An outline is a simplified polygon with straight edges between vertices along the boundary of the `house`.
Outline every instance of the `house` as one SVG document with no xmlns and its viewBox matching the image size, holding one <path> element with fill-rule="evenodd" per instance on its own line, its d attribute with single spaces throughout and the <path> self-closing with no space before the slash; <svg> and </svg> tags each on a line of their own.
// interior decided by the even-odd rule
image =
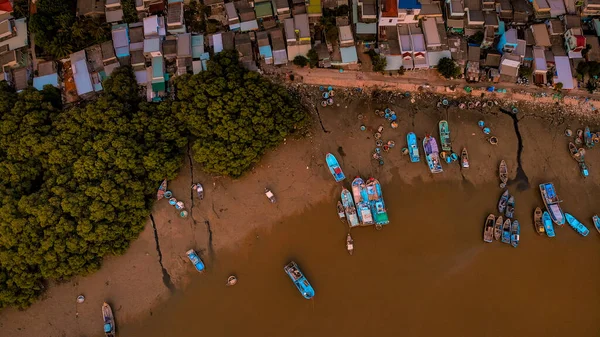
<svg viewBox="0 0 600 337">
<path fill-rule="evenodd" d="M 463 4 L 464 3 L 460 0 L 451 0 L 447 2 L 446 3 L 448 20 L 453 19 L 457 20 L 461 20 L 465 16 L 465 12 Z"/>
<path fill-rule="evenodd" d="M 287 64 L 288 60 L 285 42 L 284 43 L 283 33 L 281 29 L 275 29 L 268 32 L 271 39 L 273 55 L 274 65 L 283 65 Z"/>
<path fill-rule="evenodd" d="M 469 46 L 468 53 L 468 57 L 466 71 L 466 77 L 467 81 L 476 82 L 480 81 L 480 61 L 481 51 L 480 47 Z"/>
<path fill-rule="evenodd" d="M 427 48 L 428 50 L 441 48 L 442 44 L 441 45 L 441 40 L 437 25 L 435 19 L 426 19 L 422 21 L 422 25 Z"/>
<path fill-rule="evenodd" d="M 314 23 L 318 23 L 319 22 L 321 17 L 322 17 L 322 7 L 321 0 L 307 0 L 306 12 L 307 12 L 310 22 Z"/>
<path fill-rule="evenodd" d="M 511 53 L 517 46 L 517 30 L 513 28 L 511 28 L 503 33 L 500 37 L 498 42 L 497 49 L 500 53 Z"/>
<path fill-rule="evenodd" d="M 484 12 L 484 37 L 481 44 L 481 48 L 486 49 L 490 48 L 493 46 L 495 39 L 499 32 L 500 23 L 499 22 L 497 13 L 488 12 Z"/>
<path fill-rule="evenodd" d="M 213 53 L 216 54 L 222 51 L 223 51 L 223 38 L 221 33 L 217 33 L 212 35 L 211 34 L 209 41 L 209 45 L 213 47 Z"/>
<path fill-rule="evenodd" d="M 581 28 L 571 28 L 566 31 L 564 35 L 565 41 L 565 48 L 570 59 L 571 58 L 582 58 L 582 51 L 586 48 L 587 42 L 586 44 L 586 39 Z"/>
<path fill-rule="evenodd" d="M 70 55 L 71 66 L 76 89 L 78 95 L 81 96 L 95 92 L 92 83 L 92 79 L 88 67 L 85 50 L 80 51 Z"/>
<path fill-rule="evenodd" d="M 143 23 L 139 22 L 135 23 L 129 24 L 129 40 L 130 44 L 129 45 L 130 51 L 140 50 L 143 51 L 144 39 Z"/>
<path fill-rule="evenodd" d="M 581 16 L 584 17 L 589 17 L 596 16 L 600 15 L 600 0 L 583 0 L 583 3 L 581 7 Z"/>
<path fill-rule="evenodd" d="M 565 6 L 565 4 L 563 0 L 547 0 L 548 3 L 551 9 L 551 17 L 555 18 L 566 14 L 567 12 Z"/>
<path fill-rule="evenodd" d="M 97 17 L 105 15 L 105 0 L 77 0 L 76 7 L 76 16 L 88 16 Z"/>
<path fill-rule="evenodd" d="M 110 64 L 116 62 L 118 62 L 112 40 L 109 40 L 102 43 L 101 46 L 102 57 L 104 65 Z"/>
<path fill-rule="evenodd" d="M 358 57 L 354 40 L 353 34 L 350 25 L 344 26 L 339 26 L 339 45 L 341 57 L 341 62 L 336 65 L 343 65 L 358 64 Z M 334 64 L 334 62 L 331 63 Z"/>
<path fill-rule="evenodd" d="M 562 88 L 568 90 L 576 88 L 574 82 L 576 81 L 572 74 L 570 61 L 567 56 L 554 56 L 556 74 L 555 75 L 553 81 L 555 85 L 558 83 L 562 83 Z"/>
<path fill-rule="evenodd" d="M 474 29 L 474 31 L 468 32 L 467 31 L 467 35 L 473 35 L 476 30 L 482 29 L 484 26 L 484 15 L 481 9 L 482 4 L 480 0 L 465 0 L 465 9 L 467 14 L 467 18 L 466 22 L 467 24 L 467 28 Z"/>
<path fill-rule="evenodd" d="M 397 25 L 398 40 L 400 48 L 402 59 L 402 65 L 405 69 L 409 70 L 414 69 L 413 53 L 412 42 L 409 29 L 407 25 Z"/>
<path fill-rule="evenodd" d="M 0 16 L 4 16 L 4 15 L 13 13 L 13 8 L 12 1 L 10 0 L 0 0 Z M 35 3 L 35 1 L 32 2 Z"/>
<path fill-rule="evenodd" d="M 488 52 L 487 54 L 483 65 L 486 67 L 497 68 L 499 68 L 502 57 L 502 55 L 495 53 L 492 52 Z"/>
<path fill-rule="evenodd" d="M 600 43 L 597 37 L 593 36 L 586 36 L 586 42 L 589 46 L 590 47 L 586 56 L 587 60 L 590 61 L 596 61 L 600 60 Z"/>
<path fill-rule="evenodd" d="M 147 70 L 151 85 L 147 88 L 147 99 L 155 101 L 161 101 L 160 97 L 166 93 L 166 82 L 164 60 L 162 56 L 157 56 L 151 58 L 151 66 Z"/>
<path fill-rule="evenodd" d="M 342 26 L 338 27 L 339 32 L 338 37 L 340 45 L 341 46 L 345 47 L 346 46 L 353 46 L 354 44 L 354 37 L 350 26 L 346 25 L 348 26 Z"/>
<path fill-rule="evenodd" d="M 239 17 L 237 11 L 233 2 L 228 2 L 230 3 L 225 3 L 225 10 L 228 22 L 229 27 L 231 31 L 236 31 L 240 29 L 240 22 Z"/>
<path fill-rule="evenodd" d="M 575 2 L 575 0 L 564 0 L 564 3 L 567 14 L 573 15 L 577 13 L 577 8 Z"/>
<path fill-rule="evenodd" d="M 311 39 L 308 15 L 306 14 L 300 14 L 293 17 L 285 19 L 284 23 L 284 27 L 287 44 L 287 48 L 288 60 L 293 60 L 296 56 L 301 55 L 306 56 L 311 47 Z"/>
<path fill-rule="evenodd" d="M 135 0 L 135 4 L 137 12 L 148 12 L 154 14 L 161 12 L 165 10 L 165 0 Z"/>
<path fill-rule="evenodd" d="M 184 20 L 184 4 L 183 0 L 168 0 L 167 30 L 171 34 L 179 34 L 186 33 L 186 28 Z"/>
<path fill-rule="evenodd" d="M 548 0 L 533 0 L 533 4 L 534 14 L 535 19 L 546 19 L 551 17 L 551 15 L 550 10 L 551 10 L 550 6 L 547 1 Z"/>
<path fill-rule="evenodd" d="M 262 31 L 256 33 L 257 44 L 258 46 L 260 58 L 267 64 L 273 64 L 274 61 L 272 49 L 269 40 L 268 32 Z"/>
<path fill-rule="evenodd" d="M 127 24 L 113 25 L 111 32 L 112 36 L 112 41 L 114 45 L 115 53 L 118 58 L 122 58 L 130 55 L 129 34 L 129 28 Z"/>
<path fill-rule="evenodd" d="M 169 61 L 176 59 L 177 55 L 177 38 L 171 35 L 166 38 L 166 39 L 162 41 L 162 53 L 164 58 Z"/>
<path fill-rule="evenodd" d="M 356 22 L 368 23 L 372 23 L 377 22 L 377 7 L 376 0 L 359 0 L 352 2 L 357 5 L 358 15 Z"/>
<path fill-rule="evenodd" d="M 279 20 L 283 20 L 287 18 L 291 17 L 291 12 L 289 4 L 290 3 L 286 0 L 275 0 L 275 4 L 276 14 Z"/>
<path fill-rule="evenodd" d="M 251 40 L 248 32 L 242 34 L 237 34 L 235 37 L 235 47 L 238 52 L 240 56 L 240 62 L 248 69 L 252 71 L 256 71 L 257 69 L 254 59 L 254 54 L 252 48 Z"/>
<path fill-rule="evenodd" d="M 0 54 L 2 56 L 2 61 L 6 61 L 8 58 L 14 60 L 15 64 L 21 64 L 25 65 L 27 62 L 27 51 L 17 52 L 17 50 L 24 48 L 28 46 L 28 42 L 27 23 L 25 18 L 17 19 L 8 18 L 0 21 Z M 9 62 L 0 64 L 1 65 L 6 66 Z M 11 55 L 4 55 L 9 54 Z"/>
<path fill-rule="evenodd" d="M 256 2 L 254 7 L 255 15 L 257 19 L 266 19 L 271 18 L 273 17 L 273 13 L 272 4 L 270 1 L 264 1 L 262 2 Z"/>
<path fill-rule="evenodd" d="M 257 20 L 256 19 L 256 15 L 254 11 L 251 7 L 243 7 L 238 9 L 239 14 L 240 18 L 240 31 L 242 32 L 255 31 L 259 29 Z"/>
<path fill-rule="evenodd" d="M 467 54 L 467 45 L 466 40 L 458 36 L 448 36 L 448 44 L 452 59 L 460 65 L 463 66 L 466 64 Z"/>
<path fill-rule="evenodd" d="M 424 35 L 420 27 L 416 24 L 410 24 L 409 27 L 409 31 L 411 38 L 411 42 L 413 53 L 413 59 L 414 69 L 429 68 L 428 55 L 426 47 Z"/>
<path fill-rule="evenodd" d="M 546 21 L 547 29 L 548 27 L 548 32 L 550 36 L 561 36 L 565 33 L 565 29 L 564 25 L 562 21 L 558 19 L 551 19 Z"/>
<path fill-rule="evenodd" d="M 192 66 L 192 54 L 193 56 L 192 35 L 189 33 L 184 33 L 177 35 L 176 62 L 176 74 L 179 76 L 188 73 L 189 68 Z M 200 38 L 201 46 L 195 46 L 200 48 L 199 54 L 204 52 L 203 37 L 202 35 L 198 35 Z"/>
<path fill-rule="evenodd" d="M 579 29 L 582 25 L 581 24 L 581 17 L 577 15 L 565 15 L 563 18 L 565 29 L 567 29 L 579 27 Z"/>
<path fill-rule="evenodd" d="M 119 22 L 123 20 L 123 11 L 121 3 L 121 0 L 105 0 L 105 12 L 106 22 L 108 23 L 112 23 Z"/>
<path fill-rule="evenodd" d="M 510 0 L 500 0 L 499 3 L 499 15 L 500 19 L 501 19 L 508 22 L 512 22 L 514 18 L 513 8 L 511 3 Z"/>
<path fill-rule="evenodd" d="M 513 17 L 512 24 L 517 25 L 526 25 L 528 24 L 533 13 L 533 9 L 531 5 L 528 0 L 510 0 L 513 8 Z"/>
<path fill-rule="evenodd" d="M 143 19 L 144 36 L 145 38 L 154 37 L 162 37 L 166 36 L 166 32 L 164 20 L 164 17 L 155 15 L 151 16 Z"/>
<path fill-rule="evenodd" d="M 495 1 L 491 0 L 482 0 L 482 5 L 481 9 L 485 12 L 492 12 L 496 11 L 496 5 Z"/>
<path fill-rule="evenodd" d="M 292 12 L 293 16 L 295 16 L 301 14 L 307 14 L 306 1 L 304 0 L 292 0 Z"/>
<path fill-rule="evenodd" d="M 156 37 L 154 38 L 148 38 L 144 40 L 144 49 L 143 47 L 144 56 L 149 59 L 156 57 L 162 57 L 163 53 L 162 52 L 162 42 L 160 38 Z"/>
<path fill-rule="evenodd" d="M 47 61 L 38 63 L 37 76 L 33 78 L 33 87 L 39 90 L 43 90 L 45 85 L 51 85 L 59 89 L 59 79 L 55 64 L 53 61 Z"/>
<path fill-rule="evenodd" d="M 228 32 L 223 32 L 222 35 L 223 50 L 234 50 L 234 39 L 235 33 L 230 31 Z"/>
<path fill-rule="evenodd" d="M 546 84 L 547 80 L 546 76 L 548 71 L 547 63 L 544 51 L 544 49 L 540 47 L 533 47 L 533 79 L 534 83 L 542 85 Z"/>
<path fill-rule="evenodd" d="M 532 30 L 535 42 L 535 45 L 539 47 L 551 47 L 552 43 L 551 45 L 550 39 L 546 25 L 539 23 L 541 24 L 537 24 L 531 25 L 531 30 Z"/>
<path fill-rule="evenodd" d="M 500 76 L 500 81 L 506 82 L 515 83 L 518 75 L 518 71 L 521 63 L 521 60 L 519 56 L 508 53 L 504 53 L 502 57 L 499 68 Z"/>
</svg>

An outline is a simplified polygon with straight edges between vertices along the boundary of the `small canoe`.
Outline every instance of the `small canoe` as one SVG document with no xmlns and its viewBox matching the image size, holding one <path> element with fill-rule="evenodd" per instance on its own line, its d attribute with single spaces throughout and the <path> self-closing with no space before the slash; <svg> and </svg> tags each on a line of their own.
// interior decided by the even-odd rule
<svg viewBox="0 0 600 337">
<path fill-rule="evenodd" d="M 503 225 L 503 230 L 502 235 L 501 242 L 509 244 L 511 243 L 510 237 L 511 239 L 511 221 L 510 219 L 506 219 Z"/>
<path fill-rule="evenodd" d="M 571 142 L 570 141 L 568 145 L 570 156 L 571 154 L 572 158 L 578 162 L 582 161 L 583 160 L 583 156 L 574 143 Z"/>
<path fill-rule="evenodd" d="M 600 217 L 597 216 L 599 215 L 594 215 L 592 219 L 593 219 L 593 222 L 595 227 L 600 234 Z"/>
<path fill-rule="evenodd" d="M 510 241 L 512 246 L 516 248 L 518 246 L 520 238 L 520 226 L 518 220 L 514 220 L 511 225 L 511 234 Z"/>
<path fill-rule="evenodd" d="M 584 178 L 589 176 L 589 171 L 587 166 L 585 162 L 583 161 L 582 161 L 578 163 L 579 167 L 581 173 Z"/>
<path fill-rule="evenodd" d="M 584 138 L 585 144 L 587 148 L 592 148 L 595 144 L 593 141 L 592 132 L 591 134 L 590 128 L 586 126 L 584 130 Z"/>
<path fill-rule="evenodd" d="M 584 139 L 583 135 L 584 133 L 582 129 L 578 129 L 576 132 L 575 144 L 578 145 L 582 145 L 583 143 L 583 139 Z"/>
<path fill-rule="evenodd" d="M 545 229 L 544 225 L 542 221 L 542 217 L 543 213 L 540 207 L 537 207 L 534 211 L 534 227 L 537 233 L 541 235 L 541 234 L 545 233 Z"/>
<path fill-rule="evenodd" d="M 500 241 L 502 236 L 503 220 L 502 214 L 496 218 L 496 220 L 494 230 L 494 238 L 496 241 Z"/>
<path fill-rule="evenodd" d="M 515 203 L 514 196 L 511 195 L 508 200 L 505 215 L 506 217 L 512 219 L 514 216 L 515 207 Z"/>
<path fill-rule="evenodd" d="M 205 266 L 203 262 L 198 255 L 192 248 L 185 253 L 198 272 L 202 272 L 205 270 Z"/>
<path fill-rule="evenodd" d="M 104 301 L 102 308 L 102 313 L 104 325 L 103 329 L 106 337 L 115 337 L 116 335 L 116 327 L 112 310 L 110 306 L 110 305 L 105 302 Z"/>
<path fill-rule="evenodd" d="M 555 237 L 555 231 L 554 233 L 553 223 L 551 218 L 548 212 L 544 211 L 542 216 L 542 220 L 545 230 L 547 236 L 550 237 Z"/>
<path fill-rule="evenodd" d="M 359 226 L 359 220 L 354 202 L 352 199 L 352 193 L 345 188 L 343 188 L 341 194 L 341 200 L 346 214 L 346 218 L 348 222 L 350 228 L 354 227 Z"/>
<path fill-rule="evenodd" d="M 415 134 L 411 132 L 407 134 L 407 140 L 409 155 L 411 162 L 415 163 L 416 162 L 420 162 L 420 156 L 417 142 L 417 138 Z"/>
<path fill-rule="evenodd" d="M 339 182 L 345 179 L 345 176 L 336 158 L 333 154 L 329 153 L 326 156 L 326 161 L 330 171 L 334 178 L 336 182 Z"/>
<path fill-rule="evenodd" d="M 502 160 L 499 165 L 499 177 L 501 182 L 500 187 L 501 188 L 505 188 L 508 180 L 508 171 L 506 163 L 504 160 Z"/>
<path fill-rule="evenodd" d="M 342 201 L 338 201 L 337 204 L 337 209 L 338 215 L 340 219 L 343 223 L 345 223 L 347 222 L 346 219 L 345 211 L 342 203 L 340 202 Z"/>
<path fill-rule="evenodd" d="M 589 234 L 589 230 L 579 221 L 570 214 L 569 213 L 565 213 L 565 217 L 567 222 L 576 232 L 585 237 Z"/>
<path fill-rule="evenodd" d="M 486 242 L 490 243 L 493 241 L 494 231 L 495 216 L 493 214 L 489 214 L 485 221 L 484 226 L 483 240 Z"/>
<path fill-rule="evenodd" d="M 465 169 L 470 167 L 469 158 L 468 153 L 466 148 L 463 148 L 462 152 L 461 153 L 461 162 L 462 168 L 466 168 Z"/>
<path fill-rule="evenodd" d="M 505 190 L 501 196 L 498 203 L 498 209 L 501 214 L 504 214 L 508 202 L 509 196 L 510 198 L 509 191 L 507 190 Z"/>
<path fill-rule="evenodd" d="M 284 267 L 284 270 L 292 280 L 294 284 L 297 288 L 304 298 L 309 299 L 313 298 L 315 294 L 313 287 L 311 286 L 309 282 L 300 270 L 297 264 L 293 260 L 289 264 Z"/>
<path fill-rule="evenodd" d="M 347 235 L 346 243 L 346 247 L 350 255 L 353 255 L 353 240 L 349 232 Z"/>
<path fill-rule="evenodd" d="M 443 120 L 439 122 L 439 130 L 441 146 L 443 151 L 447 151 L 449 152 L 451 151 L 451 147 L 450 132 L 448 122 L 445 120 Z"/>
</svg>

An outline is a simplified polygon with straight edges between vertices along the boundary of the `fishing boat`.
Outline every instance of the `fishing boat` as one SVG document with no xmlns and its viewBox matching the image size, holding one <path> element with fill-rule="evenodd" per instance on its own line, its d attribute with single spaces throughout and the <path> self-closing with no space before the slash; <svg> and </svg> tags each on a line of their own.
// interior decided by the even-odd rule
<svg viewBox="0 0 600 337">
<path fill-rule="evenodd" d="M 501 182 L 500 187 L 501 188 L 505 188 L 508 180 L 508 171 L 506 163 L 503 159 L 500 163 L 499 168 L 499 177 Z"/>
<path fill-rule="evenodd" d="M 359 219 L 356 210 L 355 205 L 352 199 L 352 193 L 345 188 L 343 188 L 341 194 L 341 199 L 349 226 L 350 228 L 354 227 L 359 226 Z"/>
<path fill-rule="evenodd" d="M 326 156 L 326 161 L 330 171 L 334 178 L 336 182 L 339 182 L 345 179 L 345 176 L 336 158 L 333 154 L 329 153 Z"/>
<path fill-rule="evenodd" d="M 514 216 L 515 207 L 515 203 L 514 196 L 511 195 L 508 200 L 505 215 L 506 217 L 512 219 Z"/>
<path fill-rule="evenodd" d="M 600 217 L 597 216 L 599 215 L 594 215 L 592 219 L 593 219 L 593 222 L 595 227 L 600 234 Z"/>
<path fill-rule="evenodd" d="M 501 242 L 509 244 L 511 243 L 510 237 L 511 239 L 511 221 L 510 219 L 506 219 L 503 225 L 503 228 Z"/>
<path fill-rule="evenodd" d="M 198 255 L 193 249 L 191 249 L 186 252 L 186 254 L 193 265 L 198 272 L 202 272 L 205 270 L 205 266 L 203 262 Z"/>
<path fill-rule="evenodd" d="M 465 169 L 470 167 L 469 158 L 468 153 L 466 148 L 463 148 L 461 154 L 461 164 L 462 168 L 466 168 Z"/>
<path fill-rule="evenodd" d="M 116 327 L 112 310 L 109 304 L 105 302 L 104 302 L 102 306 L 102 313 L 104 325 L 103 329 L 106 337 L 115 337 L 116 335 Z"/>
<path fill-rule="evenodd" d="M 353 255 L 353 240 L 350 234 L 350 233 L 347 234 L 346 243 L 346 247 L 350 255 Z"/>
<path fill-rule="evenodd" d="M 502 234 L 503 223 L 503 219 L 502 215 L 501 215 L 497 217 L 496 220 L 494 228 L 494 239 L 497 241 L 501 240 Z"/>
<path fill-rule="evenodd" d="M 366 185 L 363 179 L 357 176 L 352 183 L 352 195 L 353 195 L 360 224 L 366 226 L 374 224 L 373 217 L 367 193 Z"/>
<path fill-rule="evenodd" d="M 313 287 L 311 286 L 309 282 L 300 270 L 297 264 L 293 261 L 292 261 L 284 267 L 284 270 L 292 280 L 297 288 L 304 298 L 309 299 L 313 298 L 315 294 Z"/>
<path fill-rule="evenodd" d="M 494 229 L 495 217 L 493 214 L 489 214 L 485 221 L 484 226 L 483 240 L 486 242 L 490 243 L 493 241 L 494 233 Z"/>
<path fill-rule="evenodd" d="M 409 155 L 411 162 L 415 163 L 416 162 L 420 162 L 420 156 L 418 147 L 417 142 L 417 138 L 415 134 L 416 133 L 411 132 L 407 134 L 407 140 Z"/>
<path fill-rule="evenodd" d="M 579 167 L 581 173 L 584 178 L 589 176 L 589 171 L 587 166 L 585 162 L 583 161 L 582 161 L 578 163 Z"/>
<path fill-rule="evenodd" d="M 595 144 L 593 141 L 592 132 L 591 134 L 590 128 L 586 126 L 584 130 L 584 141 L 587 148 L 592 148 Z"/>
<path fill-rule="evenodd" d="M 511 225 L 511 231 L 510 242 L 512 246 L 516 248 L 518 246 L 520 238 L 520 226 L 518 220 L 514 220 Z"/>
<path fill-rule="evenodd" d="M 424 150 L 428 164 L 431 173 L 439 173 L 443 172 L 439 155 L 439 151 L 437 143 L 434 137 L 426 136 L 423 140 L 423 144 Z"/>
<path fill-rule="evenodd" d="M 449 126 L 447 121 L 442 119 L 439 123 L 439 130 L 441 146 L 443 151 L 451 151 L 451 143 Z"/>
<path fill-rule="evenodd" d="M 389 223 L 389 219 L 382 194 L 381 186 L 378 180 L 374 178 L 370 178 L 367 183 L 366 188 L 369 202 L 371 207 L 371 211 L 376 225 L 385 225 Z"/>
<path fill-rule="evenodd" d="M 567 222 L 576 232 L 585 237 L 589 234 L 589 230 L 583 224 L 570 214 L 569 213 L 565 213 L 565 217 Z"/>
<path fill-rule="evenodd" d="M 337 209 L 338 215 L 340 219 L 343 223 L 345 223 L 347 222 L 346 219 L 345 211 L 343 205 L 341 201 L 338 201 L 337 204 Z"/>
<path fill-rule="evenodd" d="M 544 183 L 539 185 L 542 199 L 551 218 L 554 223 L 560 226 L 564 225 L 565 221 L 565 216 L 562 210 L 559 205 L 560 201 L 556 193 L 553 183 Z"/>
<path fill-rule="evenodd" d="M 501 196 L 498 203 L 498 209 L 501 214 L 504 214 L 508 202 L 509 196 L 510 198 L 509 191 L 507 190 L 505 190 Z"/>
<path fill-rule="evenodd" d="M 580 145 L 584 144 L 583 143 L 583 138 L 584 140 L 583 133 L 584 133 L 583 130 L 579 129 L 576 132 L 575 144 Z"/>
<path fill-rule="evenodd" d="M 568 146 L 570 155 L 572 156 L 572 158 L 578 162 L 581 162 L 583 159 L 582 152 L 579 151 L 574 143 L 570 142 L 569 142 Z"/>
<path fill-rule="evenodd" d="M 541 235 L 541 234 L 545 233 L 545 228 L 543 223 L 542 218 L 543 213 L 540 207 L 537 207 L 534 211 L 534 227 L 537 233 Z"/>
<path fill-rule="evenodd" d="M 160 185 L 157 192 L 157 200 L 161 200 L 164 196 L 166 191 L 167 191 L 167 179 L 164 179 Z"/>
<path fill-rule="evenodd" d="M 551 218 L 548 212 L 544 211 L 542 216 L 542 220 L 545 230 L 547 236 L 550 237 L 555 237 L 555 231 L 554 233 L 553 223 Z"/>
</svg>

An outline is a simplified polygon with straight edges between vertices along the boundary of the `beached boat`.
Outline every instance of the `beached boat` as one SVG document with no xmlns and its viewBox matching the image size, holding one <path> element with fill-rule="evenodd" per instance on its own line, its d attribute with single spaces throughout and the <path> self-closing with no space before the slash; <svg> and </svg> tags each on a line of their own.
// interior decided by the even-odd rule
<svg viewBox="0 0 600 337">
<path fill-rule="evenodd" d="M 198 272 L 202 272 L 205 270 L 205 266 L 203 262 L 198 255 L 192 248 L 185 253 Z"/>
<path fill-rule="evenodd" d="M 578 163 L 579 167 L 581 173 L 584 178 L 589 176 L 589 171 L 587 166 L 585 162 L 583 161 L 582 161 Z"/>
<path fill-rule="evenodd" d="M 509 196 L 510 198 L 509 191 L 507 190 L 505 190 L 501 196 L 498 203 L 498 209 L 501 214 L 504 214 L 508 202 Z"/>
<path fill-rule="evenodd" d="M 537 233 L 541 235 L 541 234 L 545 233 L 545 228 L 542 219 L 543 213 L 540 207 L 537 207 L 534 211 L 534 216 L 533 214 L 534 220 L 534 227 Z"/>
<path fill-rule="evenodd" d="M 497 241 L 501 240 L 502 234 L 503 223 L 503 219 L 502 215 L 501 215 L 497 217 L 496 220 L 494 228 L 494 239 Z"/>
<path fill-rule="evenodd" d="M 443 172 L 439 155 L 439 151 L 437 143 L 434 137 L 426 136 L 423 140 L 423 145 L 426 158 L 431 173 L 439 173 Z"/>
<path fill-rule="evenodd" d="M 104 302 L 102 306 L 102 312 L 103 320 L 104 324 L 103 329 L 106 337 L 115 337 L 116 335 L 116 327 L 112 310 L 109 304 L 105 302 Z"/>
<path fill-rule="evenodd" d="M 515 203 L 514 196 L 511 195 L 508 200 L 505 214 L 506 217 L 512 219 L 514 216 L 515 207 Z"/>
<path fill-rule="evenodd" d="M 346 243 L 346 247 L 350 255 L 353 255 L 353 240 L 349 232 L 347 235 Z"/>
<path fill-rule="evenodd" d="M 503 230 L 502 235 L 501 242 L 509 244 L 511 243 L 510 237 L 511 239 L 511 221 L 510 219 L 506 219 L 503 225 Z"/>
<path fill-rule="evenodd" d="M 356 207 L 356 209 L 359 219 L 360 224 L 366 226 L 374 224 L 373 214 L 372 214 L 367 192 L 366 185 L 363 179 L 357 176 L 352 183 L 352 193 Z"/>
<path fill-rule="evenodd" d="M 443 151 L 451 151 L 451 143 L 449 126 L 447 120 L 443 120 L 439 122 L 439 130 L 441 146 Z"/>
<path fill-rule="evenodd" d="M 582 154 L 573 142 L 569 142 L 568 146 L 570 155 L 572 156 L 572 158 L 578 162 L 580 162 L 584 159 Z"/>
<path fill-rule="evenodd" d="M 550 237 L 555 237 L 555 231 L 554 233 L 553 223 L 551 218 L 548 212 L 544 211 L 542 216 L 542 220 L 545 230 L 547 236 Z"/>
<path fill-rule="evenodd" d="M 167 179 L 164 179 L 160 185 L 157 192 L 157 200 L 161 200 L 164 196 L 166 191 L 167 191 Z"/>
<path fill-rule="evenodd" d="M 564 225 L 565 221 L 565 217 L 563 212 L 559 205 L 560 201 L 556 193 L 553 183 L 544 183 L 539 185 L 542 199 L 551 218 L 554 223 L 560 226 Z"/>
<path fill-rule="evenodd" d="M 378 180 L 374 178 L 370 178 L 366 184 L 366 188 L 369 202 L 371 207 L 371 211 L 376 225 L 385 225 L 389 223 L 389 219 L 382 194 L 381 186 Z"/>
<path fill-rule="evenodd" d="M 568 224 L 578 233 L 583 236 L 587 236 L 589 234 L 589 230 L 583 224 L 570 214 L 569 213 L 565 213 L 565 217 Z"/>
<path fill-rule="evenodd" d="M 597 216 L 599 215 L 595 215 L 592 217 L 594 225 L 598 232 L 600 233 L 600 217 Z"/>
<path fill-rule="evenodd" d="M 506 163 L 504 160 L 502 160 L 499 165 L 499 177 L 501 182 L 500 187 L 501 188 L 505 188 L 508 180 L 508 171 Z"/>
<path fill-rule="evenodd" d="M 490 243 L 493 241 L 494 233 L 495 216 L 493 214 L 489 214 L 484 224 L 483 240 L 486 242 Z"/>
<path fill-rule="evenodd" d="M 352 199 L 352 193 L 345 188 L 343 188 L 341 194 L 341 201 L 345 211 L 348 224 L 350 228 L 354 227 L 359 226 L 359 219 L 356 210 L 355 205 Z"/>
<path fill-rule="evenodd" d="M 337 204 L 337 209 L 338 215 L 340 219 L 343 223 L 345 223 L 347 222 L 346 219 L 345 211 L 343 205 L 341 201 L 338 201 Z"/>
<path fill-rule="evenodd" d="M 470 167 L 470 165 L 468 153 L 466 148 L 463 148 L 461 154 L 461 164 L 462 168 L 466 168 L 465 169 Z"/>
<path fill-rule="evenodd" d="M 575 144 L 578 145 L 582 145 L 583 143 L 583 138 L 584 140 L 583 133 L 584 133 L 583 130 L 579 129 L 577 130 L 576 131 Z"/>
<path fill-rule="evenodd" d="M 511 226 L 511 233 L 510 242 L 512 246 L 516 248 L 518 246 L 520 238 L 520 225 L 518 221 L 519 220 L 513 220 Z"/>
<path fill-rule="evenodd" d="M 330 171 L 334 178 L 336 182 L 339 182 L 345 179 L 345 176 L 337 160 L 333 154 L 329 153 L 326 156 L 326 161 Z"/>
<path fill-rule="evenodd" d="M 584 130 L 584 141 L 587 148 L 592 148 L 595 144 L 593 141 L 593 137 L 589 127 L 586 126 Z"/>
<path fill-rule="evenodd" d="M 416 133 L 411 132 L 407 134 L 407 140 L 409 155 L 411 162 L 415 163 L 416 162 L 420 162 L 420 156 L 417 142 L 417 138 L 415 134 Z"/>
<path fill-rule="evenodd" d="M 315 294 L 315 291 L 301 271 L 298 266 L 294 261 L 292 261 L 284 267 L 284 270 L 292 280 L 297 288 L 304 298 L 309 299 L 313 298 Z"/>
</svg>

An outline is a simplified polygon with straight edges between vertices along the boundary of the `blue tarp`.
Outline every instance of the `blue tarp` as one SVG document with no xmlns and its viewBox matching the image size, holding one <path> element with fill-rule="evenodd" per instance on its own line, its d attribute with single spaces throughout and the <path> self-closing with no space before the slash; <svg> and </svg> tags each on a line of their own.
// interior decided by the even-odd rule
<svg viewBox="0 0 600 337">
<path fill-rule="evenodd" d="M 347 64 L 354 63 L 358 62 L 358 58 L 355 45 L 350 47 L 346 47 L 340 48 L 341 55 L 342 59 L 342 63 Z"/>
<path fill-rule="evenodd" d="M 398 3 L 398 8 L 401 9 L 421 9 L 422 7 L 418 0 L 399 0 Z"/>
<path fill-rule="evenodd" d="M 51 85 L 58 88 L 58 74 L 56 73 L 52 73 L 54 74 L 51 74 L 39 77 L 35 77 L 33 80 L 33 86 L 38 90 L 42 90 L 45 85 Z"/>
<path fill-rule="evenodd" d="M 268 46 L 263 46 L 259 47 L 259 49 L 260 55 L 265 57 L 266 58 L 272 58 L 273 56 L 272 52 L 271 47 L 267 45 Z"/>
</svg>

